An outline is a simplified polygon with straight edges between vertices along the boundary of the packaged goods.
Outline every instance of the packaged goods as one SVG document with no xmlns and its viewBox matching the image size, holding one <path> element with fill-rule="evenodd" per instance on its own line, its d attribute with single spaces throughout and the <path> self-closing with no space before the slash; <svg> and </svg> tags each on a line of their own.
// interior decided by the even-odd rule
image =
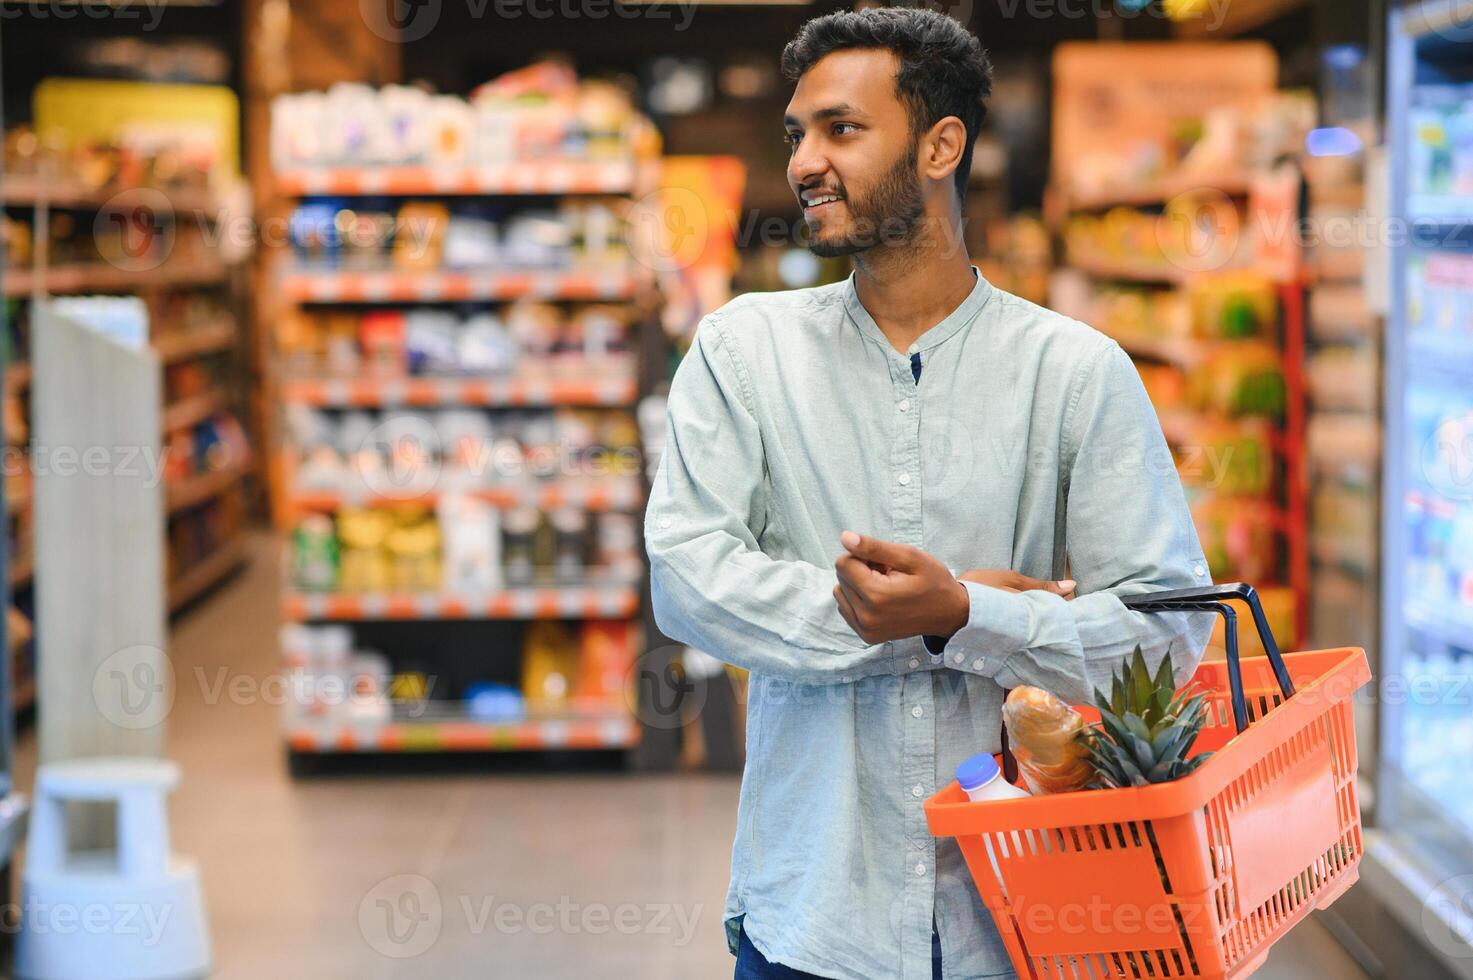
<svg viewBox="0 0 1473 980">
<path fill-rule="evenodd" d="M 1009 695 L 1002 710 L 1003 720 L 1008 730 L 1011 748 L 1018 762 L 1020 772 L 1033 795 L 1069 792 L 1084 788 L 1093 776 L 1085 746 L 1078 737 L 1085 724 L 1082 716 L 1065 702 L 1048 692 L 1038 688 L 1025 686 L 1014 689 Z"/>
</svg>

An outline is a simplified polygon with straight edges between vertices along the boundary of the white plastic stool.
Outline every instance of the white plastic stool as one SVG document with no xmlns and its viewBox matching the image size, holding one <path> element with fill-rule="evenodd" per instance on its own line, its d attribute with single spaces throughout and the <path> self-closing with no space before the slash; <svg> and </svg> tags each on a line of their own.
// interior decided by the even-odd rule
<svg viewBox="0 0 1473 980">
<path fill-rule="evenodd" d="M 146 758 L 88 758 L 45 764 L 37 770 L 22 887 L 22 923 L 16 944 L 15 976 L 29 980 L 171 980 L 204 976 L 210 970 L 210 949 L 197 866 L 192 860 L 171 856 L 165 800 L 180 776 L 173 762 Z M 113 802 L 116 806 L 116 850 L 67 853 L 66 803 L 83 801 Z"/>
</svg>

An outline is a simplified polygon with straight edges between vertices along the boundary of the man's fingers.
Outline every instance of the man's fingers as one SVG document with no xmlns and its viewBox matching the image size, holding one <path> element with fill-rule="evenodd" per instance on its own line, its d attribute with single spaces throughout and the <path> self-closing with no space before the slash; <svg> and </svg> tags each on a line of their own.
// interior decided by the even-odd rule
<svg viewBox="0 0 1473 980">
<path fill-rule="evenodd" d="M 1070 598 L 1076 589 L 1076 582 L 1072 580 L 1043 580 L 1005 569 L 973 569 L 957 577 L 963 581 L 968 581 L 1014 592 L 1031 591 L 1044 591 Z"/>
<path fill-rule="evenodd" d="M 841 536 L 841 542 L 848 552 L 857 558 L 903 571 L 914 571 L 917 564 L 917 549 L 907 545 L 858 534 L 852 531 L 845 531 Z"/>
<path fill-rule="evenodd" d="M 873 589 L 884 577 L 884 573 L 878 572 L 864 561 L 849 555 L 840 555 L 835 562 L 836 572 L 841 582 L 849 585 L 866 597 L 869 590 Z"/>
<path fill-rule="evenodd" d="M 861 611 L 868 612 L 873 612 L 873 605 L 868 596 L 861 591 L 841 579 L 838 586 L 843 595 L 849 602 L 851 606 L 857 613 Z"/>
<path fill-rule="evenodd" d="M 837 605 L 841 614 L 850 627 L 859 635 L 862 630 L 851 603 L 841 587 L 836 585 L 833 592 Z"/>
</svg>

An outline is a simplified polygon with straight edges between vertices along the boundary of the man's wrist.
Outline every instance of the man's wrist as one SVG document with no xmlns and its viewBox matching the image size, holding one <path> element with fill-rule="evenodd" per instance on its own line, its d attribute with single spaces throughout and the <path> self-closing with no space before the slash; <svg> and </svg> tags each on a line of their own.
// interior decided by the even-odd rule
<svg viewBox="0 0 1473 980">
<path fill-rule="evenodd" d="M 961 581 L 954 579 L 947 586 L 946 615 L 938 624 L 938 628 L 926 635 L 936 637 L 941 640 L 947 640 L 966 625 L 970 619 L 970 594 Z"/>
</svg>

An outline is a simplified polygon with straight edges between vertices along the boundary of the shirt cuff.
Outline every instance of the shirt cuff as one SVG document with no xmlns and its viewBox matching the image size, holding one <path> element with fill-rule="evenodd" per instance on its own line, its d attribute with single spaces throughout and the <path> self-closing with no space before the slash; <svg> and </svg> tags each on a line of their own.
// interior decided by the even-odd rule
<svg viewBox="0 0 1473 980">
<path fill-rule="evenodd" d="M 1030 614 L 1020 595 L 976 583 L 963 581 L 970 598 L 969 621 L 951 637 L 925 636 L 922 641 L 933 658 L 941 658 L 950 667 L 992 677 L 1002 668 L 1011 654 L 1026 648 L 1030 631 Z"/>
</svg>

